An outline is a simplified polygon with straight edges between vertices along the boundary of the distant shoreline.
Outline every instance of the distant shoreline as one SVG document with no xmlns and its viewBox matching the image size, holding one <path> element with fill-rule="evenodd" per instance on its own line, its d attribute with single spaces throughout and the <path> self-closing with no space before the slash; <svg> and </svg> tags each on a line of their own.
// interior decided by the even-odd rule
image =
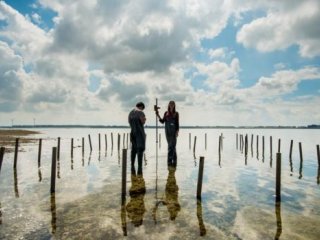
<svg viewBox="0 0 320 240">
<path fill-rule="evenodd" d="M 185 129 L 320 129 L 320 125 L 318 125 L 312 124 L 314 125 L 300 126 L 180 126 L 180 128 Z M 0 126 L 0 128 L 5 129 L 19 129 L 26 128 L 30 129 L 49 128 L 129 128 L 129 126 L 125 125 L 14 125 L 12 126 Z M 156 126 L 145 126 L 145 128 L 156 128 Z M 163 128 L 163 124 L 157 127 L 159 128 Z"/>
</svg>

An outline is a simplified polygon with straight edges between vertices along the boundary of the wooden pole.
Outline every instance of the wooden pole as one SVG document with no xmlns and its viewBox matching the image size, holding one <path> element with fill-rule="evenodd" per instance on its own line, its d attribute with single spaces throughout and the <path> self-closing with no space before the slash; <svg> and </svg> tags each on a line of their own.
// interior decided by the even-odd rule
<svg viewBox="0 0 320 240">
<path fill-rule="evenodd" d="M 107 135 L 105 133 L 105 150 L 107 150 Z"/>
<path fill-rule="evenodd" d="M 199 168 L 198 177 L 197 192 L 197 199 L 201 199 L 202 186 L 203 176 L 204 161 L 204 157 L 200 157 L 200 161 Z"/>
<path fill-rule="evenodd" d="M 257 135 L 256 138 L 256 147 L 257 155 L 257 159 L 259 159 L 259 135 Z"/>
<path fill-rule="evenodd" d="M 265 145 L 265 139 L 263 135 L 262 138 L 262 160 L 264 163 L 264 159 Z"/>
<path fill-rule="evenodd" d="M 272 136 L 270 136 L 270 159 L 272 159 Z"/>
<path fill-rule="evenodd" d="M 302 147 L 301 142 L 299 142 L 299 146 L 300 160 L 299 176 L 299 180 L 300 179 L 302 178 L 302 174 L 303 162 L 303 158 Z"/>
<path fill-rule="evenodd" d="M 58 137 L 57 151 L 57 158 L 59 161 L 60 157 L 60 137 Z"/>
<path fill-rule="evenodd" d="M 38 157 L 38 169 L 41 165 L 41 158 L 42 144 L 42 140 L 40 137 L 39 142 Z"/>
<path fill-rule="evenodd" d="M 14 160 L 14 164 L 13 168 L 16 169 L 17 165 L 18 152 L 19 142 L 19 138 L 16 138 L 15 147 Z"/>
<path fill-rule="evenodd" d="M 281 143 L 281 139 L 278 139 L 278 153 L 280 153 Z"/>
<path fill-rule="evenodd" d="M 197 136 L 195 136 L 194 139 L 194 144 L 193 151 L 195 154 L 196 144 Z"/>
<path fill-rule="evenodd" d="M 82 137 L 82 155 L 84 155 L 84 137 Z"/>
<path fill-rule="evenodd" d="M 191 133 L 189 133 L 189 149 L 191 149 Z"/>
<path fill-rule="evenodd" d="M 113 133 L 111 133 L 111 149 L 113 149 Z"/>
<path fill-rule="evenodd" d="M 91 153 L 92 151 L 92 146 L 90 134 L 88 136 L 89 140 L 90 150 Z"/>
<path fill-rule="evenodd" d="M 98 140 L 99 146 L 99 151 L 101 151 L 101 136 L 99 132 L 98 137 L 99 142 Z"/>
<path fill-rule="evenodd" d="M 244 147 L 245 145 L 244 150 L 244 155 L 247 156 L 248 154 L 248 134 L 246 134 L 245 138 L 245 142 Z"/>
<path fill-rule="evenodd" d="M 290 147 L 289 158 L 292 159 L 292 152 L 293 144 L 293 140 L 291 140 Z"/>
<path fill-rule="evenodd" d="M 127 167 L 127 149 L 123 149 L 122 154 L 122 205 L 125 202 L 126 198 L 126 183 Z"/>
<path fill-rule="evenodd" d="M 73 138 L 71 138 L 71 158 L 73 158 L 73 154 L 74 142 Z"/>
<path fill-rule="evenodd" d="M 277 157 L 276 162 L 276 202 L 280 202 L 281 200 L 281 153 L 278 152 L 276 156 Z"/>
<path fill-rule="evenodd" d="M 56 172 L 56 162 L 57 158 L 56 157 L 57 149 L 58 148 L 54 147 L 52 149 L 52 157 L 51 174 L 51 182 L 50 193 L 54 193 L 55 192 L 55 188 Z"/>
<path fill-rule="evenodd" d="M 236 148 L 238 151 L 238 132 L 236 135 Z"/>
<path fill-rule="evenodd" d="M 118 134 L 118 153 L 120 150 L 120 139 L 121 137 L 119 133 Z"/>
<path fill-rule="evenodd" d="M 319 145 L 317 145 L 317 155 L 318 163 L 318 167 L 320 167 L 320 154 Z"/>
<path fill-rule="evenodd" d="M 0 150 L 0 174 L 1 172 L 1 168 L 3 160 L 3 158 L 5 151 L 5 147 L 1 147 Z"/>
<path fill-rule="evenodd" d="M 123 133 L 123 148 L 125 148 L 125 133 Z"/>
</svg>

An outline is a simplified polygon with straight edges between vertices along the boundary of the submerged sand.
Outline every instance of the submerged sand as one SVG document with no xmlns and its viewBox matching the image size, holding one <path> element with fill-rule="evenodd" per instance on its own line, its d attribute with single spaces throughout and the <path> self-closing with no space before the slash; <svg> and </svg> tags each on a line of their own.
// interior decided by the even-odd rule
<svg viewBox="0 0 320 240">
<path fill-rule="evenodd" d="M 19 144 L 23 144 L 27 143 L 34 142 L 38 139 L 33 135 L 40 134 L 40 132 L 36 131 L 27 130 L 19 129 L 0 129 L 0 147 L 5 147 L 7 152 L 8 150 L 9 152 L 13 150 L 15 146 L 16 138 L 19 138 Z"/>
</svg>

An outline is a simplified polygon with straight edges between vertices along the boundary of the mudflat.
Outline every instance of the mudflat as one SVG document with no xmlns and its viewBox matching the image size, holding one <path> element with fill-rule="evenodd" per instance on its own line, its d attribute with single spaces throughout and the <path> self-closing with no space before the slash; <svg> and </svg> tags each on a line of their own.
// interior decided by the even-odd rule
<svg viewBox="0 0 320 240">
<path fill-rule="evenodd" d="M 0 147 L 5 147 L 7 152 L 8 149 L 9 151 L 14 148 L 16 138 L 19 138 L 19 144 L 23 144 L 27 143 L 34 142 L 38 139 L 33 135 L 40 134 L 40 132 L 36 131 L 27 130 L 19 129 L 0 129 Z"/>
</svg>

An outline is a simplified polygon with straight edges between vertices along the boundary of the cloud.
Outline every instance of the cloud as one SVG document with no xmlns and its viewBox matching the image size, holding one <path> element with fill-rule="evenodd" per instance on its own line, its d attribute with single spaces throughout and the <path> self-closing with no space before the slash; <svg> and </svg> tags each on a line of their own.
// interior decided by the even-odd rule
<svg viewBox="0 0 320 240">
<path fill-rule="evenodd" d="M 266 5 L 268 6 L 267 15 L 254 20 L 246 24 L 245 23 L 237 34 L 237 41 L 247 47 L 255 48 L 262 52 L 267 52 L 285 49 L 293 45 L 298 45 L 300 49 L 300 55 L 303 57 L 313 57 L 320 56 L 320 31 L 318 26 L 320 21 L 320 2 L 316 0 L 308 0 L 306 1 L 282 1 L 278 4 L 271 1 L 271 3 Z"/>
<path fill-rule="evenodd" d="M 22 92 L 23 82 L 21 78 L 21 73 L 23 72 L 22 65 L 22 58 L 14 53 L 5 42 L 0 42 L 0 54 L 1 58 L 0 59 L 0 111 L 4 111 L 6 112 L 13 111 L 19 107 L 19 103 L 22 97 Z"/>
<path fill-rule="evenodd" d="M 259 98 L 265 98 L 288 94 L 296 90 L 298 85 L 301 81 L 308 80 L 319 80 L 320 76 L 320 69 L 316 67 L 306 67 L 297 71 L 291 70 L 283 70 L 276 72 L 270 77 L 261 77 L 257 83 L 249 90 L 253 96 L 254 95 Z"/>
</svg>

